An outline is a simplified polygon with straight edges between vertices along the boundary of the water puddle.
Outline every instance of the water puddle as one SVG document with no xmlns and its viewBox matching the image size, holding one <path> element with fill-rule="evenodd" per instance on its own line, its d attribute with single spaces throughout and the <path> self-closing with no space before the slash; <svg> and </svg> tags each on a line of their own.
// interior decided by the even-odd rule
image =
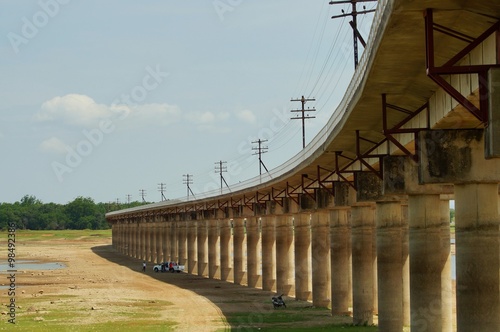
<svg viewBox="0 0 500 332">
<path fill-rule="evenodd" d="M 52 270 L 65 268 L 66 266 L 65 264 L 58 262 L 41 262 L 34 260 L 21 260 L 15 262 L 15 266 L 14 270 L 21 271 L 30 270 L 28 271 L 39 270 Z M 7 271 L 13 269 L 10 268 L 8 263 L 0 263 L 0 273 L 8 273 Z"/>
</svg>

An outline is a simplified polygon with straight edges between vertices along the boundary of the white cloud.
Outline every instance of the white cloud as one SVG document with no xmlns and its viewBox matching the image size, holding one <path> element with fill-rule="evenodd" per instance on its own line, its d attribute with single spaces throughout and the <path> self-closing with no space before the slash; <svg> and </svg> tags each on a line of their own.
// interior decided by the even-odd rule
<svg viewBox="0 0 500 332">
<path fill-rule="evenodd" d="M 69 94 L 61 97 L 55 97 L 43 103 L 39 112 L 35 115 L 35 119 L 39 121 L 62 121 L 68 124 L 85 127 L 94 126 L 101 120 L 108 119 L 120 111 L 114 107 L 110 107 L 105 105 L 96 103 L 93 99 L 85 95 L 75 94 Z"/>
<path fill-rule="evenodd" d="M 256 118 L 253 112 L 249 110 L 243 110 L 238 112 L 237 113 L 237 117 L 245 122 L 249 123 L 253 123 L 252 124 L 256 122 Z"/>
<path fill-rule="evenodd" d="M 58 121 L 71 125 L 89 128 L 98 126 L 101 120 L 115 121 L 130 120 L 129 122 L 135 124 L 153 124 L 166 125 L 180 120 L 181 116 L 181 111 L 177 106 L 164 103 L 156 103 L 130 106 L 123 104 L 113 104 L 109 105 L 96 103 L 91 97 L 85 95 L 75 94 L 67 94 L 69 95 L 55 97 L 43 103 L 39 112 L 35 114 L 34 119 L 38 121 Z"/>
<path fill-rule="evenodd" d="M 55 137 L 52 137 L 48 139 L 41 142 L 40 146 L 40 150 L 44 151 L 45 152 L 49 152 L 59 154 L 63 154 L 68 152 L 69 148 L 69 146 L 67 145 L 59 139 Z"/>
</svg>

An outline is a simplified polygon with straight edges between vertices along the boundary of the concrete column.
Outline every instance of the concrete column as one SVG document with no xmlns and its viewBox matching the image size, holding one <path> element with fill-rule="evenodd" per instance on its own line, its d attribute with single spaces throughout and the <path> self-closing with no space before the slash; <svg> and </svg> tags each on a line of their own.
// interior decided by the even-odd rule
<svg viewBox="0 0 500 332">
<path fill-rule="evenodd" d="M 199 276 L 208 277 L 208 252 L 207 229 L 207 220 L 197 220 L 197 248 L 198 272 L 197 270 Z"/>
<path fill-rule="evenodd" d="M 208 223 L 208 274 L 209 278 L 216 279 L 220 279 L 220 244 L 219 239 L 218 220 L 209 220 Z"/>
<path fill-rule="evenodd" d="M 378 321 L 378 326 L 381 331 L 393 332 L 401 332 L 403 329 L 403 273 L 402 250 L 401 203 L 397 201 L 377 202 L 376 217 L 377 235 L 376 239 L 378 284 L 378 306 L 379 310 Z"/>
<path fill-rule="evenodd" d="M 403 293 L 403 325 L 408 328 L 411 324 L 411 318 L 410 295 L 410 272 L 409 249 L 409 232 L 408 209 L 408 202 L 406 201 L 401 205 L 402 221 L 402 261 L 403 267 L 402 271 Z"/>
<path fill-rule="evenodd" d="M 320 210 L 322 211 L 313 212 L 311 216 L 311 247 L 312 279 L 312 299 L 314 307 L 322 307 L 326 308 L 330 305 L 331 285 L 330 249 L 330 219 L 329 221 L 330 213 L 328 210 Z"/>
<path fill-rule="evenodd" d="M 278 215 L 276 218 L 276 261 L 277 289 L 277 293 L 283 294 L 289 296 L 295 296 L 294 270 L 293 259 L 294 255 L 293 250 L 293 232 L 292 217 L 285 215 Z"/>
<path fill-rule="evenodd" d="M 410 232 L 409 236 L 410 246 L 410 278 L 411 324 L 412 328 L 419 328 L 425 331 L 451 331 L 451 321 L 449 320 L 451 311 L 450 301 L 451 293 L 450 246 L 449 216 L 442 216 L 441 204 L 445 204 L 437 194 L 430 195 L 410 195 L 408 202 L 409 224 Z"/>
<path fill-rule="evenodd" d="M 350 304 L 349 297 L 351 290 L 349 281 L 351 272 L 350 267 L 350 233 L 349 226 L 350 208 L 339 208 L 330 211 L 330 242 L 331 252 L 330 256 L 331 264 L 331 309 L 332 315 L 344 315 L 348 313 Z"/>
<path fill-rule="evenodd" d="M 221 272 L 220 279 L 224 281 L 230 281 L 232 278 L 231 257 L 230 248 L 232 248 L 232 234 L 231 236 L 232 228 L 232 221 L 227 219 L 223 219 L 219 221 L 220 229 L 220 268 Z"/>
<path fill-rule="evenodd" d="M 198 260 L 197 251 L 197 225 L 196 220 L 188 220 L 187 223 L 187 269 L 188 273 L 193 274 L 198 274 L 197 265 L 197 258 Z"/>
<path fill-rule="evenodd" d="M 375 214 L 375 205 L 359 205 L 353 206 L 351 210 L 352 230 L 352 278 L 353 300 L 353 323 L 356 325 L 369 325 L 373 324 L 374 282 L 373 256 L 372 252 L 373 248 L 374 231 L 373 233 Z"/>
<path fill-rule="evenodd" d="M 175 227 L 176 225 L 175 220 L 172 220 L 169 224 L 170 246 L 170 260 L 173 261 L 177 261 L 177 244 L 176 231 Z"/>
<path fill-rule="evenodd" d="M 295 299 L 308 301 L 312 299 L 312 282 L 311 259 L 311 218 L 310 213 L 301 213 L 294 215 L 294 224 L 295 256 L 294 265 L 295 263 Z"/>
<path fill-rule="evenodd" d="M 247 281 L 248 287 L 257 288 L 261 288 L 262 286 L 261 254 L 260 250 L 261 246 L 260 237 L 260 221 L 259 217 L 251 217 L 246 219 L 247 247 Z"/>
<path fill-rule="evenodd" d="M 132 220 L 129 220 L 128 225 L 128 255 L 129 257 L 133 257 L 134 247 L 134 224 Z"/>
<path fill-rule="evenodd" d="M 245 271 L 246 261 L 244 255 L 245 226 L 245 218 L 234 218 L 233 221 L 233 248 L 234 255 L 233 260 L 233 273 L 234 283 L 240 285 L 244 284 L 245 275 Z"/>
<path fill-rule="evenodd" d="M 262 289 L 266 291 L 276 291 L 276 249 L 275 226 L 275 216 L 261 216 L 262 237 Z"/>
<path fill-rule="evenodd" d="M 142 217 L 141 224 L 141 259 L 144 261 L 148 260 L 147 259 L 147 245 L 146 241 L 147 237 L 147 224 L 145 219 L 143 218 Z"/>
<path fill-rule="evenodd" d="M 154 221 L 154 216 L 152 221 L 151 219 L 150 226 L 150 257 L 149 261 L 154 263 L 155 261 L 156 263 L 156 249 L 155 244 L 156 246 L 156 241 L 155 232 L 156 224 Z"/>
<path fill-rule="evenodd" d="M 145 258 L 146 256 L 145 260 L 149 262 L 152 259 L 151 254 L 151 223 L 148 219 L 145 223 Z"/>
<path fill-rule="evenodd" d="M 177 223 L 179 231 L 178 247 L 179 259 L 179 264 L 182 265 L 186 265 L 187 263 L 187 224 L 185 220 L 183 220 L 177 219 Z"/>
<path fill-rule="evenodd" d="M 155 230 L 155 239 L 156 247 L 155 262 L 157 263 L 161 263 L 163 255 L 162 250 L 162 237 L 161 239 L 162 228 L 161 217 L 157 217 L 157 220 Z"/>
<path fill-rule="evenodd" d="M 455 185 L 456 264 L 457 324 L 457 331 L 498 331 L 500 324 L 500 231 L 498 184 L 494 183 L 473 183 Z"/>
</svg>

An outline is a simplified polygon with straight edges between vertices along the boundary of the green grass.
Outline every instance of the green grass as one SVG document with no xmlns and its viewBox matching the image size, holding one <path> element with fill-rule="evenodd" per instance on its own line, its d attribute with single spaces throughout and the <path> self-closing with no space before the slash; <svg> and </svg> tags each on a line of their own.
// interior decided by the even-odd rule
<svg viewBox="0 0 500 332">
<path fill-rule="evenodd" d="M 62 239 L 73 240 L 89 240 L 97 238 L 111 238 L 111 229 L 105 230 L 36 230 L 19 230 L 19 229 L 15 231 L 16 241 L 41 241 Z M 7 239 L 7 233 L 8 232 L 4 231 L 0 233 L 0 239 Z"/>
</svg>

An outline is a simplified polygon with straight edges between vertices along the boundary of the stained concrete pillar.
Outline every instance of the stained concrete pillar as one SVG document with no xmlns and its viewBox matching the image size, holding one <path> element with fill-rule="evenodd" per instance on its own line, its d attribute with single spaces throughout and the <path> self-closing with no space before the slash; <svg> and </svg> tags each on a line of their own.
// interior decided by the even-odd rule
<svg viewBox="0 0 500 332">
<path fill-rule="evenodd" d="M 220 279 L 223 281 L 232 281 L 232 267 L 231 263 L 232 259 L 231 253 L 232 243 L 232 220 L 228 219 L 222 219 L 219 221 L 220 229 Z"/>
<path fill-rule="evenodd" d="M 198 274 L 197 263 L 198 256 L 197 251 L 197 225 L 196 220 L 188 220 L 187 223 L 187 269 L 188 273 L 193 274 Z"/>
<path fill-rule="evenodd" d="M 176 229 L 176 225 L 175 220 L 172 220 L 169 224 L 170 245 L 170 252 L 169 257 L 170 255 L 170 260 L 175 262 L 179 259 L 176 258 L 178 257 L 177 252 L 177 244 Z"/>
<path fill-rule="evenodd" d="M 208 277 L 208 249 L 207 226 L 207 220 L 202 219 L 197 221 L 197 270 L 199 276 Z"/>
<path fill-rule="evenodd" d="M 419 132 L 419 179 L 424 183 L 454 183 L 456 212 L 455 217 L 456 265 L 456 301 L 457 331 L 496 331 L 500 325 L 500 229 L 498 186 L 500 179 L 500 159 L 485 159 L 484 130 L 436 130 Z"/>
<path fill-rule="evenodd" d="M 451 296 L 450 241 L 449 216 L 443 216 L 441 206 L 447 202 L 441 201 L 439 194 L 430 194 L 426 195 L 409 195 L 408 205 L 410 237 L 410 276 L 411 326 L 426 331 L 451 331 L 451 323 L 450 319 L 451 309 L 450 300 Z"/>
<path fill-rule="evenodd" d="M 292 217 L 288 215 L 277 215 L 275 220 L 276 222 L 276 263 L 277 293 L 289 296 L 295 296 L 294 272 L 293 257 L 293 230 Z"/>
<path fill-rule="evenodd" d="M 266 291 L 276 291 L 276 248 L 275 225 L 275 216 L 262 216 L 261 219 L 262 234 L 261 238 L 262 242 L 262 289 Z"/>
<path fill-rule="evenodd" d="M 351 236 L 349 226 L 350 208 L 338 208 L 330 211 L 330 244 L 331 248 L 330 252 L 331 276 L 331 311 L 332 315 L 344 315 L 349 313 L 350 302 L 349 304 L 349 294 L 352 291 L 349 283 L 351 271 L 350 268 L 350 248 Z"/>
<path fill-rule="evenodd" d="M 409 248 L 409 232 L 408 209 L 408 201 L 404 201 L 401 206 L 402 220 L 402 261 L 403 267 L 402 272 L 403 294 L 403 325 L 408 328 L 411 324 L 411 318 L 410 295 L 410 271 Z"/>
<path fill-rule="evenodd" d="M 261 288 L 262 286 L 261 252 L 260 227 L 260 217 L 251 217 L 246 219 L 247 247 L 247 281 L 248 287 L 257 288 Z"/>
<path fill-rule="evenodd" d="M 315 307 L 322 307 L 326 308 L 330 305 L 331 285 L 330 249 L 330 212 L 327 210 L 320 210 L 312 213 L 311 218 L 311 256 L 312 278 L 312 302 Z"/>
<path fill-rule="evenodd" d="M 307 301 L 312 300 L 311 255 L 311 217 L 310 213 L 300 213 L 294 215 L 294 243 L 295 255 L 294 259 L 295 271 L 295 298 L 298 300 L 302 300 Z"/>
<path fill-rule="evenodd" d="M 155 251 L 155 262 L 157 263 L 161 263 L 162 261 L 163 256 L 162 249 L 161 233 L 162 229 L 162 224 L 160 221 L 160 217 L 157 217 L 157 220 L 155 230 L 155 244 L 156 248 Z"/>
<path fill-rule="evenodd" d="M 182 218 L 176 218 L 177 227 L 179 236 L 178 237 L 178 260 L 180 265 L 186 265 L 187 263 L 187 225 L 186 221 L 181 219 Z"/>
<path fill-rule="evenodd" d="M 246 268 L 246 261 L 244 253 L 245 243 L 245 219 L 240 217 L 233 219 L 233 251 L 234 255 L 233 260 L 233 278 L 235 284 L 243 285 L 245 283 L 246 275 L 245 266 Z"/>
<path fill-rule="evenodd" d="M 353 300 L 353 323 L 356 325 L 373 325 L 374 284 L 373 251 L 375 215 L 375 204 L 369 204 L 363 205 L 359 204 L 353 206 L 351 210 L 351 216 L 352 228 L 351 232 L 352 246 L 352 278 Z"/>
<path fill-rule="evenodd" d="M 402 226 L 401 203 L 398 201 L 380 201 L 376 203 L 376 219 L 377 235 L 376 239 L 378 284 L 378 306 L 379 310 L 378 321 L 378 326 L 381 331 L 393 332 L 401 332 L 403 329 L 403 290 L 402 233 Z"/>
<path fill-rule="evenodd" d="M 172 218 L 173 217 L 168 217 L 165 221 L 162 228 L 162 244 L 163 242 L 162 248 L 163 254 L 162 252 L 163 262 L 169 261 L 169 252 L 168 248 L 169 244 L 169 239 L 168 237 L 169 233 L 168 228 L 169 230 L 169 223 L 171 222 Z"/>
<path fill-rule="evenodd" d="M 497 331 L 500 326 L 500 231 L 498 184 L 494 183 L 455 184 L 455 209 L 456 273 L 457 316 L 457 331 Z"/>
<path fill-rule="evenodd" d="M 208 239 L 208 277 L 212 279 L 220 279 L 220 246 L 219 239 L 218 220 L 213 220 L 207 221 Z"/>
</svg>

